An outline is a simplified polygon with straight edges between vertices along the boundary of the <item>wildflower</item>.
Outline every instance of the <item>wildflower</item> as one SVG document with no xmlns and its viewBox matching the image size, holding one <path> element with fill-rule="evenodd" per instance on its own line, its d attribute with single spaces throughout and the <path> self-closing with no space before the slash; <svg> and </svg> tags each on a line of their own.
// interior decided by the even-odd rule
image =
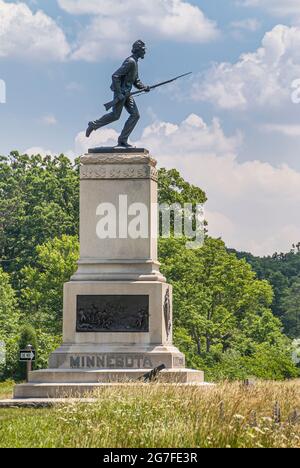
<svg viewBox="0 0 300 468">
<path fill-rule="evenodd" d="M 241 415 L 237 414 L 235 416 L 234 414 L 234 419 L 239 420 L 245 420 L 245 417 Z"/>
</svg>

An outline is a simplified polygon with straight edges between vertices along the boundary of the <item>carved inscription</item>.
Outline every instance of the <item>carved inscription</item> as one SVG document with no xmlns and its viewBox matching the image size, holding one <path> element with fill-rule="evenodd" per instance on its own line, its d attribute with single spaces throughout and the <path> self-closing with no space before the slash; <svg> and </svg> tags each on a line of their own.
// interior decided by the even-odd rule
<svg viewBox="0 0 300 468">
<path fill-rule="evenodd" d="M 97 355 L 71 356 L 70 359 L 70 368 L 77 369 L 83 368 L 102 369 L 153 369 L 153 364 L 151 360 L 148 356 L 139 354 L 138 355 L 132 354 L 101 354 Z"/>
</svg>

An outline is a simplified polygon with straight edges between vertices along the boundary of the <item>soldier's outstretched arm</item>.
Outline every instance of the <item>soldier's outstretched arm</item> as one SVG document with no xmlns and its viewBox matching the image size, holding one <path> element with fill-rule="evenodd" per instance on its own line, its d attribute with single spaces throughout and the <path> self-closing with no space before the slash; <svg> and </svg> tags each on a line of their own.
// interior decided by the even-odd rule
<svg viewBox="0 0 300 468">
<path fill-rule="evenodd" d="M 139 90 L 143 90 L 147 92 L 151 91 L 150 90 L 150 87 L 142 83 L 142 82 L 139 77 L 139 75 L 134 83 L 135 88 L 137 88 Z"/>
<path fill-rule="evenodd" d="M 143 88 L 147 88 L 146 87 L 139 78 L 139 76 L 134 83 L 135 88 L 139 89 L 140 90 L 145 89 Z"/>
</svg>

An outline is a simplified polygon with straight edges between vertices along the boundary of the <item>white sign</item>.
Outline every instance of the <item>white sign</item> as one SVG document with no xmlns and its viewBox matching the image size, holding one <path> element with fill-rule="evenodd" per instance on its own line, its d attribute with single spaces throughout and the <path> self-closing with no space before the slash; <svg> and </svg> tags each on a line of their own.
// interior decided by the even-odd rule
<svg viewBox="0 0 300 468">
<path fill-rule="evenodd" d="M 35 359 L 35 353 L 34 351 L 22 350 L 20 352 L 20 361 L 34 361 Z"/>
</svg>

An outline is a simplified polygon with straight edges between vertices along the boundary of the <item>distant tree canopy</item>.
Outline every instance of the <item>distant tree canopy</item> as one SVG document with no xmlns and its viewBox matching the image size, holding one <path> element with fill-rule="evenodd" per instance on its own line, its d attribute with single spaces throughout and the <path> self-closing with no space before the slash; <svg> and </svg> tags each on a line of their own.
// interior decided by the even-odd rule
<svg viewBox="0 0 300 468">
<path fill-rule="evenodd" d="M 279 300 L 280 314 L 284 324 L 286 333 L 292 338 L 297 339 L 300 337 L 300 275 L 291 282 L 291 286 L 286 288 L 282 290 L 282 295 Z"/>
<path fill-rule="evenodd" d="M 299 294 L 300 290 L 299 286 L 300 282 L 300 244 L 293 245 L 292 250 L 288 253 L 276 253 L 272 256 L 262 258 L 253 256 L 249 253 L 232 251 L 240 258 L 245 259 L 252 267 L 257 274 L 259 279 L 266 279 L 272 285 L 274 293 L 274 298 L 272 304 L 272 311 L 276 317 L 279 317 L 283 324 L 285 333 L 292 338 L 300 338 L 300 305 Z"/>
</svg>

